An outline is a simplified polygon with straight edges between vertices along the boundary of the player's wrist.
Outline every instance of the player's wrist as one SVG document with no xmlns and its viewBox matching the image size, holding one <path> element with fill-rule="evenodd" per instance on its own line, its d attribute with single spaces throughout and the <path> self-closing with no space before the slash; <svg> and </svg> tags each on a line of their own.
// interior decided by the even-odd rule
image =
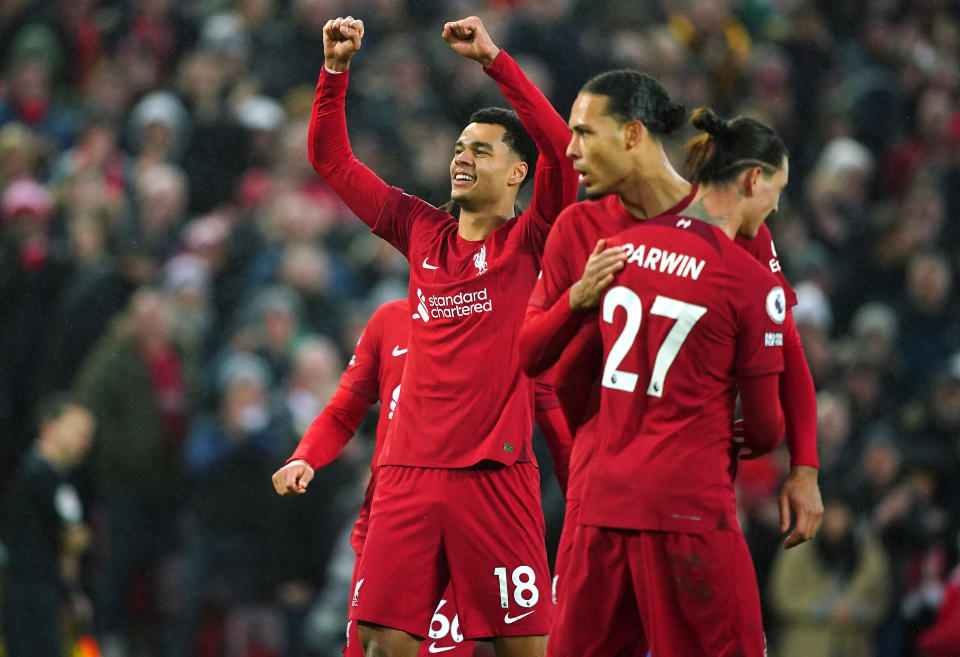
<svg viewBox="0 0 960 657">
<path fill-rule="evenodd" d="M 346 72 L 349 68 L 350 58 L 343 59 L 331 57 L 325 57 L 324 65 L 327 70 L 332 73 L 341 73 Z"/>
<path fill-rule="evenodd" d="M 816 482 L 818 478 L 818 469 L 815 467 L 807 465 L 792 465 L 789 472 L 788 477 L 797 478 L 799 477 L 812 480 L 814 482 Z"/>
<path fill-rule="evenodd" d="M 478 59 L 484 68 L 489 68 L 494 62 L 497 57 L 501 51 L 498 47 L 494 47 L 492 51 L 481 55 Z"/>
</svg>

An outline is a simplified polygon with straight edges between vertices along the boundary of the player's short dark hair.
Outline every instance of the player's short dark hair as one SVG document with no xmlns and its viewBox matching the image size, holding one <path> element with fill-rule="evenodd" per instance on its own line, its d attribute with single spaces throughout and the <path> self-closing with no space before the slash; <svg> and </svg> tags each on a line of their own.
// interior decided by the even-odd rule
<svg viewBox="0 0 960 657">
<path fill-rule="evenodd" d="M 723 184 L 735 180 L 743 171 L 759 165 L 767 178 L 781 168 L 788 151 L 783 141 L 772 128 L 757 120 L 741 116 L 728 121 L 721 120 L 710 108 L 699 108 L 692 113 L 691 124 L 704 133 L 688 141 L 685 173 L 689 180 L 703 184 Z"/>
<path fill-rule="evenodd" d="M 62 418 L 68 409 L 82 405 L 77 398 L 66 392 L 58 391 L 47 395 L 40 400 L 35 408 L 34 415 L 35 424 L 38 431 L 49 422 L 52 422 Z"/>
<path fill-rule="evenodd" d="M 503 141 L 509 148 L 518 154 L 521 160 L 527 163 L 528 167 L 527 175 L 521 184 L 521 188 L 532 178 L 539 152 L 536 144 L 524 127 L 517 114 L 512 110 L 499 107 L 487 107 L 473 112 L 469 118 L 469 123 L 477 123 L 490 124 L 502 126 L 505 130 Z"/>
<path fill-rule="evenodd" d="M 609 100 L 604 114 L 612 117 L 621 125 L 636 120 L 641 121 L 649 132 L 659 136 L 672 134 L 686 122 L 687 111 L 683 105 L 673 102 L 663 85 L 653 77 L 631 69 L 620 69 L 602 73 L 592 78 L 581 88 L 581 92 L 606 96 Z"/>
</svg>

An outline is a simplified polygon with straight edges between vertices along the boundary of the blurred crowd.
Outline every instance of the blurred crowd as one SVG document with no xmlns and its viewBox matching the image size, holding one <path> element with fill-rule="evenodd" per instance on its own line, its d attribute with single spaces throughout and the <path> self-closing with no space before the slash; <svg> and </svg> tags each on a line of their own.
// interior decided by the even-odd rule
<svg viewBox="0 0 960 657">
<path fill-rule="evenodd" d="M 353 62 L 347 112 L 353 151 L 385 180 L 438 205 L 448 200 L 452 145 L 472 110 L 505 101 L 477 64 L 454 55 L 440 37 L 443 22 L 476 13 L 565 117 L 581 83 L 602 70 L 630 66 L 654 75 L 687 107 L 712 106 L 722 115 L 748 114 L 774 125 L 791 149 L 790 183 L 779 213 L 770 220 L 782 265 L 800 298 L 795 315 L 818 392 L 820 478 L 827 513 L 817 539 L 790 551 L 780 549 L 776 492 L 789 466 L 786 452 L 741 464 L 737 497 L 761 584 L 771 656 L 935 656 L 960 655 L 960 576 L 956 572 L 960 518 L 960 112 L 960 2 L 954 0 L 495 0 L 8 0 L 0 4 L 0 500 L 37 434 L 33 416 L 39 401 L 53 391 L 69 391 L 93 412 L 98 427 L 89 456 L 74 476 L 91 538 L 78 578 L 91 603 L 75 606 L 72 627 L 95 636 L 105 657 L 290 657 L 339 655 L 352 559 L 346 538 L 365 486 L 374 424 L 370 419 L 341 459 L 322 471 L 302 499 L 279 499 L 269 481 L 330 397 L 367 317 L 384 301 L 406 296 L 407 262 L 357 220 L 313 172 L 306 156 L 307 126 L 316 79 L 323 63 L 321 29 L 327 19 L 348 14 L 365 20 L 364 46 Z M 542 465 L 547 530 L 555 543 L 563 506 L 546 457 Z M 669 144 L 672 159 L 680 164 L 685 133 Z"/>
</svg>

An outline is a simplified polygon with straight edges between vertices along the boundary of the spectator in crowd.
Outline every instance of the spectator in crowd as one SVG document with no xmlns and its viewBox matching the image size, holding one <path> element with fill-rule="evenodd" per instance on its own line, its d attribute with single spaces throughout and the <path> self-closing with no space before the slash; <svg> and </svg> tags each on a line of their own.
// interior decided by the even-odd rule
<svg viewBox="0 0 960 657">
<path fill-rule="evenodd" d="M 774 563 L 771 578 L 771 601 L 782 622 L 776 653 L 782 657 L 818 655 L 855 655 L 866 657 L 874 655 L 873 634 L 890 602 L 886 553 L 877 538 L 857 527 L 854 510 L 842 497 L 825 497 L 823 522 L 818 535 L 811 541 L 788 551 L 779 552 Z"/>
</svg>

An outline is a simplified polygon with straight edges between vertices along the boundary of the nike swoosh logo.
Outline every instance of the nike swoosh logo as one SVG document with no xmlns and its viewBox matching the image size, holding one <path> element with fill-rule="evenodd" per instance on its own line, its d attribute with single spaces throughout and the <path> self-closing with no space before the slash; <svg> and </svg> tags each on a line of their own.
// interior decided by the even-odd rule
<svg viewBox="0 0 960 657">
<path fill-rule="evenodd" d="M 400 349 L 399 345 L 397 345 L 393 348 L 392 355 L 395 357 L 397 357 L 406 353 L 407 353 L 408 349 L 407 348 L 401 349 Z"/>
<path fill-rule="evenodd" d="M 434 641 L 428 646 L 428 651 L 431 653 L 439 653 L 448 651 L 453 650 L 457 646 L 443 647 L 437 647 Z"/>
<path fill-rule="evenodd" d="M 428 258 L 425 258 L 422 264 L 423 267 L 427 269 L 434 269 L 432 270 L 440 269 L 438 268 L 440 267 L 431 265 L 427 262 Z"/>
<path fill-rule="evenodd" d="M 505 614 L 504 619 L 504 623 L 511 624 L 518 621 L 527 616 L 528 616 L 536 611 L 534 610 L 525 613 L 512 618 L 509 614 L 509 612 Z"/>
</svg>

